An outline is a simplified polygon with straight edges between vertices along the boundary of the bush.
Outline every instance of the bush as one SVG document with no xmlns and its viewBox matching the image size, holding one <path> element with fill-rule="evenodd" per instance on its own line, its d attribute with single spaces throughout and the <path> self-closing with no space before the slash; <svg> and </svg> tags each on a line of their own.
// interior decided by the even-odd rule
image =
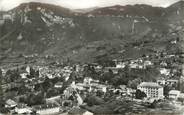
<svg viewBox="0 0 184 115">
<path fill-rule="evenodd" d="M 148 96 L 145 94 L 145 93 L 138 89 L 137 91 L 136 89 L 136 95 L 135 93 L 136 99 L 142 99 Z"/>
</svg>

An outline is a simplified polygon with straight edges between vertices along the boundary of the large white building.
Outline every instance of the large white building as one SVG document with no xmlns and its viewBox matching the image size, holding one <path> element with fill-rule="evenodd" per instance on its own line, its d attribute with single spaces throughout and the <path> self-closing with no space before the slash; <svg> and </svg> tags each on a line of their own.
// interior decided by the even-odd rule
<svg viewBox="0 0 184 115">
<path fill-rule="evenodd" d="M 137 90 L 138 89 L 142 91 L 146 94 L 148 98 L 163 98 L 164 97 L 163 94 L 163 87 L 158 84 L 159 83 L 151 82 L 142 82 L 141 84 L 137 86 Z"/>
</svg>

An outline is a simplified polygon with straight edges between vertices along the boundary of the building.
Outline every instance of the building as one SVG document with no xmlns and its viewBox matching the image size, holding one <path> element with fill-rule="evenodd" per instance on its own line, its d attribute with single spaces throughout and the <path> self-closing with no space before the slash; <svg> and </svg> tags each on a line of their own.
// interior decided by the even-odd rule
<svg viewBox="0 0 184 115">
<path fill-rule="evenodd" d="M 113 70 L 111 71 L 115 74 L 117 74 L 120 69 L 121 68 L 111 67 L 106 67 L 102 70 L 105 72 L 109 72 L 109 70 Z"/>
<path fill-rule="evenodd" d="M 49 97 L 51 98 L 46 98 L 46 103 L 53 102 L 59 100 L 61 98 L 60 94 L 59 96 Z"/>
<path fill-rule="evenodd" d="M 178 84 L 178 80 L 173 79 L 170 79 L 166 80 L 166 85 L 168 85 L 173 86 Z"/>
<path fill-rule="evenodd" d="M 8 108 L 13 108 L 17 106 L 17 104 L 14 100 L 8 99 L 6 102 L 5 107 Z"/>
<path fill-rule="evenodd" d="M 107 86 L 102 84 L 92 83 L 91 86 L 92 89 L 98 91 L 98 90 L 103 92 L 106 93 L 107 91 Z"/>
<path fill-rule="evenodd" d="M 169 69 L 164 68 L 160 68 L 160 72 L 162 75 L 166 75 L 166 76 L 170 75 L 171 70 Z"/>
<path fill-rule="evenodd" d="M 163 87 L 158 84 L 159 83 L 151 82 L 142 82 L 141 84 L 137 86 L 137 90 L 138 89 L 144 92 L 147 96 L 147 97 L 152 98 L 159 98 L 159 99 L 164 97 L 163 94 Z"/>
<path fill-rule="evenodd" d="M 15 112 L 18 114 L 28 114 L 32 113 L 32 112 L 31 108 L 23 104 L 18 104 L 16 108 L 15 106 Z"/>
<path fill-rule="evenodd" d="M 174 79 L 169 79 L 165 80 L 163 77 L 162 79 L 158 79 L 157 82 L 159 85 L 163 85 L 176 86 L 177 85 L 179 81 Z"/>
<path fill-rule="evenodd" d="M 3 19 L 5 20 L 9 20 L 7 19 L 11 20 L 12 18 L 11 14 L 5 13 L 3 15 Z"/>
<path fill-rule="evenodd" d="M 116 68 L 125 68 L 126 64 L 122 62 L 118 62 L 120 63 L 116 63 Z"/>
<path fill-rule="evenodd" d="M 60 107 L 56 104 L 44 104 L 46 105 L 41 105 L 35 106 L 33 107 L 37 114 L 42 115 L 49 115 L 56 114 L 60 112 Z"/>
<path fill-rule="evenodd" d="M 150 66 L 154 64 L 150 61 L 148 60 L 147 60 L 148 61 L 144 61 L 144 66 Z"/>
<path fill-rule="evenodd" d="M 62 88 L 63 86 L 63 82 L 57 82 L 54 87 L 57 88 Z"/>
<path fill-rule="evenodd" d="M 84 84 L 90 84 L 93 79 L 88 77 L 85 77 L 84 80 Z"/>
<path fill-rule="evenodd" d="M 158 80 L 157 78 L 157 83 L 160 85 L 165 85 L 166 84 L 166 80 L 163 78 L 159 78 Z"/>
<path fill-rule="evenodd" d="M 176 99 L 174 100 L 178 99 L 179 95 L 180 97 L 180 91 L 176 90 L 172 90 L 170 91 L 169 92 L 169 98 L 172 99 Z"/>
</svg>

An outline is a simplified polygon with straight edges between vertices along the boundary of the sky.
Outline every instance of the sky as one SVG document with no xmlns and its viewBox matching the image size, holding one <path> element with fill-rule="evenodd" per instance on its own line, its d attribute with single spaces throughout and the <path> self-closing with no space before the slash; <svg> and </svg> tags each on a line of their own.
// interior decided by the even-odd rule
<svg viewBox="0 0 184 115">
<path fill-rule="evenodd" d="M 129 5 L 140 4 L 146 4 L 154 6 L 163 7 L 167 7 L 172 4 L 181 0 L 0 0 L 0 10 L 9 10 L 21 4 L 22 3 L 33 2 L 40 2 L 53 4 L 72 9 L 79 9 L 95 7 L 102 7 L 116 5 L 126 5 L 131 4 Z"/>
</svg>

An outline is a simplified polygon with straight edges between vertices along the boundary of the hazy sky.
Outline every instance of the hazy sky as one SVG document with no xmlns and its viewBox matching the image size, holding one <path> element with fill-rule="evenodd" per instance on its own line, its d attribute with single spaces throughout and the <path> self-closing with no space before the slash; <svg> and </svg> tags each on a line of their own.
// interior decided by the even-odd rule
<svg viewBox="0 0 184 115">
<path fill-rule="evenodd" d="M 109 6 L 119 4 L 119 5 L 123 5 L 132 4 L 130 5 L 137 4 L 148 4 L 153 6 L 157 6 L 166 7 L 180 0 L 0 0 L 0 10 L 8 10 L 13 8 L 17 6 L 22 3 L 34 1 L 37 2 L 49 3 L 58 5 L 69 8 L 73 9 L 77 9 L 86 8 L 94 7 L 99 6 L 97 7 Z"/>
</svg>

